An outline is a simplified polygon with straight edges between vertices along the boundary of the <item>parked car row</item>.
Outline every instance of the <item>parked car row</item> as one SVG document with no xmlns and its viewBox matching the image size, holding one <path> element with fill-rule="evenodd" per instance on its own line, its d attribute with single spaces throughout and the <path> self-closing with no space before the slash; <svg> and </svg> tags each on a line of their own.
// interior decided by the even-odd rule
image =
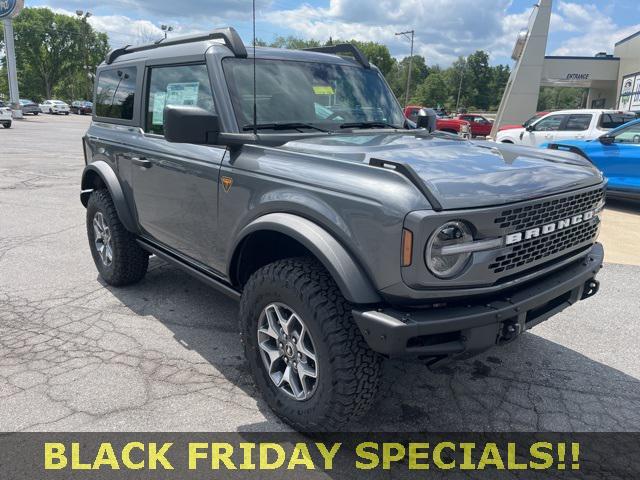
<svg viewBox="0 0 640 480">
<path fill-rule="evenodd" d="M 25 115 L 32 115 L 36 116 L 41 113 L 69 115 L 71 113 L 82 115 L 92 114 L 93 110 L 93 103 L 89 101 L 73 101 L 70 105 L 63 101 L 53 99 L 45 101 L 39 104 L 27 99 L 20 99 L 19 101 L 22 112 Z M 11 111 L 10 106 L 5 102 L 0 101 L 3 105 L 3 107 L 9 111 L 9 116 L 11 116 Z M 6 110 L 3 116 L 7 115 Z"/>
<path fill-rule="evenodd" d="M 437 130 L 460 135 L 467 135 L 473 137 L 487 137 L 490 133 L 494 122 L 479 114 L 460 114 L 456 116 L 449 116 L 441 109 L 435 111 L 437 115 L 436 126 Z M 418 106 L 407 106 L 404 111 L 406 118 L 416 123 L 420 110 L 426 107 Z"/>
</svg>

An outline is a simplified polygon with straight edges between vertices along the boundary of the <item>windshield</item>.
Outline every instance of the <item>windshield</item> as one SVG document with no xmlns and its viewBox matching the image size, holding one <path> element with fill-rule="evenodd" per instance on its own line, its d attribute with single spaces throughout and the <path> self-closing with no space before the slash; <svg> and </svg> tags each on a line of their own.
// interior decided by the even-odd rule
<svg viewBox="0 0 640 480">
<path fill-rule="evenodd" d="M 333 64 L 271 60 L 256 60 L 257 106 L 257 125 L 268 125 L 299 124 L 294 129 L 301 128 L 301 124 L 318 128 L 333 130 L 341 128 L 357 128 L 356 123 L 373 123 L 382 127 L 390 126 L 404 128 L 404 116 L 397 101 L 376 70 Z M 225 74 L 240 131 L 250 130 L 253 124 L 253 60 L 228 58 L 223 61 Z"/>
<path fill-rule="evenodd" d="M 66 104 L 62 101 L 54 100 L 56 101 L 51 102 L 57 105 L 64 105 Z"/>
</svg>

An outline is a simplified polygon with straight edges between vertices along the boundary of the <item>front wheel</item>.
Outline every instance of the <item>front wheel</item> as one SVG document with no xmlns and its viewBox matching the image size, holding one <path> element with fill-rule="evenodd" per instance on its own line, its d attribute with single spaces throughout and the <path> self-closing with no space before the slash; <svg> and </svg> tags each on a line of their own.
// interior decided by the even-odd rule
<svg viewBox="0 0 640 480">
<path fill-rule="evenodd" d="M 133 284 L 144 278 L 148 268 L 148 254 L 139 246 L 133 234 L 126 230 L 120 221 L 112 200 L 107 190 L 100 189 L 93 192 L 89 199 L 87 207 L 87 232 L 91 253 L 98 272 L 105 282 L 114 286 L 123 286 Z"/>
<path fill-rule="evenodd" d="M 6 122 L 8 123 L 4 123 L 3 126 L 6 130 L 7 129 L 11 128 L 12 124 L 11 122 Z"/>
<path fill-rule="evenodd" d="M 298 258 L 278 261 L 262 268 L 253 274 L 245 286 L 240 306 L 241 334 L 249 367 L 258 387 L 269 406 L 287 423 L 300 431 L 336 431 L 352 420 L 366 413 L 374 402 L 378 388 L 381 369 L 381 358 L 368 347 L 352 317 L 350 306 L 327 271 L 313 259 Z"/>
</svg>

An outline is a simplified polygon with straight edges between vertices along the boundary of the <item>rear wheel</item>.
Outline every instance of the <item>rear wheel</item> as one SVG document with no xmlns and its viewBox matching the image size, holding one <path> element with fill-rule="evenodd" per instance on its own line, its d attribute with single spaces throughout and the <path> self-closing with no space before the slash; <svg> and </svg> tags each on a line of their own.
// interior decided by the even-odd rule
<svg viewBox="0 0 640 480">
<path fill-rule="evenodd" d="M 377 394 L 382 359 L 368 347 L 352 317 L 350 306 L 327 271 L 313 259 L 298 258 L 282 260 L 263 267 L 252 275 L 245 287 L 240 306 L 241 334 L 249 367 L 259 389 L 270 407 L 287 423 L 301 431 L 335 431 L 369 410 Z"/>
<path fill-rule="evenodd" d="M 501 143 L 508 144 L 513 144 L 514 142 L 510 140 L 502 140 Z"/>
<path fill-rule="evenodd" d="M 125 229 L 119 219 L 114 205 L 109 193 L 104 189 L 93 191 L 89 199 L 87 207 L 87 234 L 93 259 L 101 277 L 109 284 L 115 286 L 124 286 L 138 282 L 145 276 L 148 266 L 148 255 L 135 240 L 135 236 Z"/>
</svg>

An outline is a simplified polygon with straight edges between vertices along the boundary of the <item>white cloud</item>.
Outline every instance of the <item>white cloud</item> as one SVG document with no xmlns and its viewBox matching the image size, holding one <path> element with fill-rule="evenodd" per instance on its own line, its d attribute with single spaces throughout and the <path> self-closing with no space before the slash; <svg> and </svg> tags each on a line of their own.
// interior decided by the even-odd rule
<svg viewBox="0 0 640 480">
<path fill-rule="evenodd" d="M 559 3 L 558 11 L 565 31 L 578 33 L 563 42 L 561 46 L 555 49 L 551 54 L 556 55 L 592 56 L 601 51 L 613 52 L 614 43 L 640 30 L 640 24 L 633 25 L 622 28 L 617 25 L 611 17 L 607 15 L 596 6 L 592 4 L 581 4 L 563 1 Z"/>
<path fill-rule="evenodd" d="M 426 57 L 429 63 L 449 64 L 460 55 L 466 55 L 478 49 L 484 49 L 497 56 L 509 54 L 519 30 L 527 25 L 530 11 L 506 15 L 506 10 L 511 4 L 510 0 L 485 0 L 477 3 L 464 0 L 381 0 L 374 2 L 367 0 L 331 0 L 327 8 L 304 5 L 295 9 L 275 11 L 266 14 L 266 20 L 275 25 L 286 27 L 305 37 L 322 39 L 335 38 L 381 41 L 388 45 L 394 55 L 403 56 L 409 53 L 409 43 L 393 34 L 397 32 L 412 29 L 416 29 L 416 52 Z"/>
</svg>

